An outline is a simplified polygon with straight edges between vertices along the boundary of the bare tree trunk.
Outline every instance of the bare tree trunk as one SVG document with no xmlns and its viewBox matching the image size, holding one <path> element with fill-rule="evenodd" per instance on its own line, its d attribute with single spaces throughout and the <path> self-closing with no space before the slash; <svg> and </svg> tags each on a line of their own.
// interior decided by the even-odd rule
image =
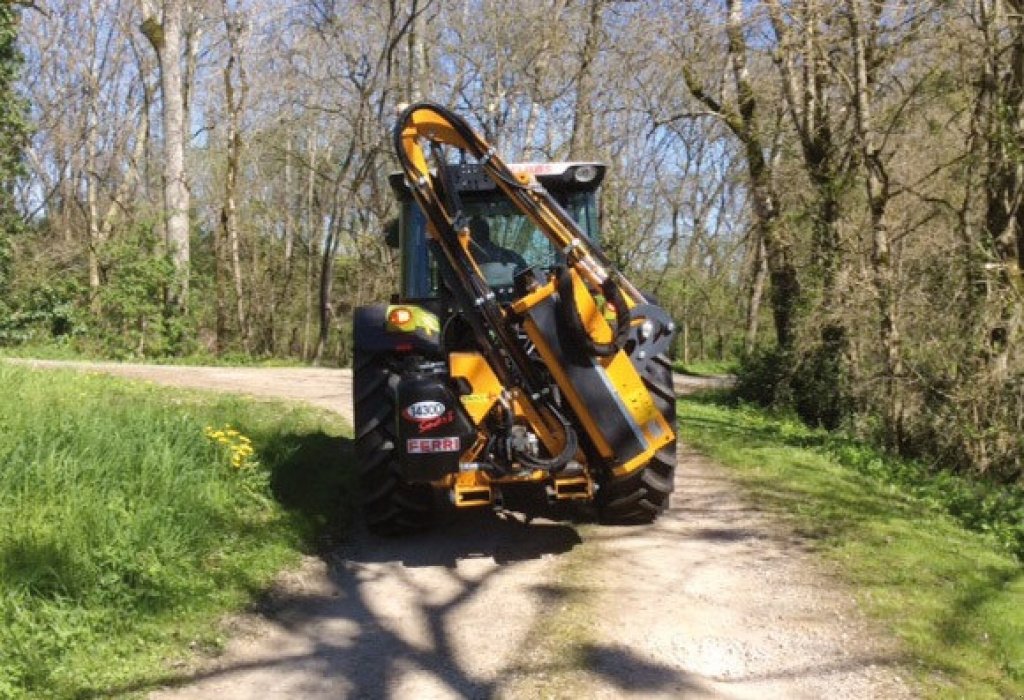
<svg viewBox="0 0 1024 700">
<path fill-rule="evenodd" d="M 154 0 L 143 0 L 143 19 L 141 30 L 151 44 L 158 58 L 161 80 L 164 146 L 164 211 L 166 223 L 166 244 L 175 272 L 167 297 L 168 305 L 180 312 L 186 311 L 188 307 L 190 264 L 189 235 L 189 193 L 185 163 L 185 131 L 181 65 L 181 49 L 183 0 L 163 0 L 162 16 L 159 20 Z"/>
<path fill-rule="evenodd" d="M 215 353 L 220 354 L 226 349 L 228 336 L 228 316 L 225 259 L 225 237 L 222 225 L 215 228 L 212 233 L 213 241 L 214 285 L 215 327 Z"/>
<path fill-rule="evenodd" d="M 320 365 L 329 340 L 329 335 L 334 315 L 331 297 L 333 286 L 333 265 L 340 238 L 338 218 L 341 212 L 335 211 L 325 241 L 321 257 L 321 269 L 319 291 L 320 331 L 313 359 L 315 365 Z"/>
<path fill-rule="evenodd" d="M 244 109 L 248 88 L 246 73 L 242 64 L 240 41 L 242 29 L 242 18 L 231 16 L 225 3 L 224 10 L 224 22 L 230 48 L 228 60 L 223 71 L 225 101 L 227 113 L 226 165 L 221 223 L 230 252 L 236 305 L 236 316 L 241 342 L 246 353 L 250 353 L 251 323 L 247 310 L 241 262 L 240 241 L 237 218 L 238 177 L 243 146 L 240 130 L 241 113 Z M 238 82 L 237 88 L 234 81 L 236 69 Z"/>
<path fill-rule="evenodd" d="M 425 12 L 432 0 L 412 0 L 410 8 L 411 16 L 407 39 L 407 46 L 409 57 L 409 68 L 407 89 L 410 102 L 417 102 L 430 97 L 430 78 L 427 67 L 427 55 L 424 37 L 426 29 L 426 21 Z"/>
<path fill-rule="evenodd" d="M 99 258 L 99 250 L 103 243 L 99 217 L 97 191 L 99 186 L 97 176 L 91 167 L 86 176 L 86 200 L 88 236 L 88 265 L 90 308 L 93 313 L 100 313 L 100 297 L 101 274 Z M 90 152 L 89 159 L 92 163 L 95 155 L 91 147 L 91 143 L 86 147 Z"/>
<path fill-rule="evenodd" d="M 101 273 L 99 257 L 100 249 L 103 244 L 103 232 L 100 217 L 98 195 L 100 184 L 97 139 L 98 139 L 96 105 L 98 86 L 91 84 L 87 87 L 89 99 L 85 107 L 84 131 L 86 210 L 88 238 L 88 267 L 90 308 L 93 313 L 100 313 L 100 297 Z"/>
<path fill-rule="evenodd" d="M 308 360 L 312 359 L 311 355 L 312 335 L 312 321 L 313 307 L 314 285 L 313 262 L 315 258 L 315 253 L 311 241 L 307 243 L 306 268 L 306 288 L 303 323 L 303 330 L 301 350 L 301 355 L 304 360 Z"/>
<path fill-rule="evenodd" d="M 182 79 L 182 105 L 185 143 L 187 148 L 191 140 L 193 97 L 193 93 L 196 86 L 196 78 L 198 67 L 198 50 L 201 42 L 203 29 L 202 20 L 202 4 L 186 1 L 183 10 L 182 28 L 184 45 L 184 73 Z"/>
<path fill-rule="evenodd" d="M 590 0 L 588 20 L 584 42 L 580 56 L 580 61 L 576 77 L 576 98 L 573 115 L 573 121 L 569 147 L 568 160 L 578 160 L 594 157 L 593 109 L 594 77 L 594 65 L 602 38 L 604 0 Z"/>
<path fill-rule="evenodd" d="M 1019 155 L 1024 147 L 1024 0 L 982 0 L 979 7 L 986 39 L 986 58 L 980 96 L 985 114 L 985 210 L 986 248 L 990 250 L 996 272 L 990 302 L 998 307 L 986 329 L 985 350 L 989 369 L 996 378 L 1005 378 L 1009 372 L 1010 356 L 1019 350 L 1024 323 L 1024 164 Z"/>
<path fill-rule="evenodd" d="M 284 162 L 284 190 L 283 197 L 284 203 L 282 281 L 278 286 L 277 277 L 273 272 L 276 268 L 272 263 L 269 267 L 271 274 L 271 291 L 268 306 L 268 315 L 267 326 L 264 336 L 267 351 L 273 356 L 277 351 L 277 317 L 278 307 L 282 302 L 286 303 L 291 290 L 295 228 L 293 185 L 292 143 L 290 139 L 285 147 Z"/>
<path fill-rule="evenodd" d="M 284 171 L 285 183 L 285 218 L 283 262 L 286 289 L 290 281 L 292 272 L 295 227 L 293 184 L 292 143 L 289 143 L 286 150 Z"/>
<path fill-rule="evenodd" d="M 149 76 L 153 73 L 151 60 L 143 47 L 139 45 L 136 35 L 129 33 L 128 40 L 137 67 L 142 91 L 141 96 L 139 127 L 131 167 L 134 180 L 132 189 L 127 193 L 149 203 L 153 201 L 149 186 L 151 182 L 151 166 L 155 160 L 152 156 L 151 108 L 153 104 L 156 87 L 150 83 Z"/>
<path fill-rule="evenodd" d="M 869 71 L 869 31 L 874 33 L 879 21 L 877 14 L 873 16 L 869 27 L 865 26 L 859 0 L 848 0 L 851 41 L 854 61 L 854 81 L 857 136 L 866 172 L 865 182 L 872 233 L 872 253 L 871 258 L 878 311 L 880 348 L 885 368 L 884 387 L 886 406 L 884 413 L 886 444 L 892 448 L 899 448 L 903 442 L 903 400 L 901 384 L 903 372 L 901 341 L 898 325 L 896 276 L 892 258 L 891 238 L 887 221 L 887 208 L 891 198 L 889 178 L 875 135 L 871 99 L 872 86 Z"/>
<path fill-rule="evenodd" d="M 767 264 L 765 248 L 763 240 L 759 236 L 753 244 L 754 256 L 748 292 L 748 302 L 746 312 L 745 350 L 748 354 L 752 352 L 756 344 L 759 327 L 760 311 L 764 286 L 767 276 Z M 755 230 L 754 235 L 758 235 Z"/>
<path fill-rule="evenodd" d="M 307 360 L 311 359 L 311 343 L 314 285 L 313 262 L 319 239 L 320 224 L 315 212 L 316 197 L 315 182 L 316 184 L 317 152 L 315 135 L 311 133 L 307 138 L 308 148 L 309 168 L 306 186 L 306 227 L 307 235 L 305 300 L 302 341 L 302 359 Z"/>
<path fill-rule="evenodd" d="M 75 239 L 75 232 L 70 222 L 69 211 L 72 202 L 76 201 L 75 184 L 71 178 L 61 178 L 58 186 L 61 194 L 60 201 L 61 199 L 60 211 L 62 238 L 64 243 L 69 244 Z"/>
<path fill-rule="evenodd" d="M 688 318 L 688 314 L 686 314 L 682 323 L 682 359 L 684 366 L 688 366 L 690 363 L 690 324 Z"/>
</svg>

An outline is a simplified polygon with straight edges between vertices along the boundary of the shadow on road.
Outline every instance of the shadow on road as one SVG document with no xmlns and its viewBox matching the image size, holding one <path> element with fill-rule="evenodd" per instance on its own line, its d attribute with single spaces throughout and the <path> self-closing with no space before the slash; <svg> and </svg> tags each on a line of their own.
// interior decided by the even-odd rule
<svg viewBox="0 0 1024 700">
<path fill-rule="evenodd" d="M 325 555 L 338 549 L 343 552 L 359 551 L 364 562 L 399 562 L 408 567 L 442 566 L 453 569 L 460 559 L 488 558 L 500 565 L 568 552 L 582 541 L 573 526 L 560 521 L 581 522 L 590 518 L 585 511 L 548 505 L 539 490 L 519 489 L 509 494 L 508 509 L 497 512 L 490 508 L 443 509 L 434 527 L 429 532 L 392 538 L 377 537 L 363 532 L 358 514 L 358 482 L 354 441 L 348 438 L 316 433 L 287 436 L 260 451 L 271 470 L 271 487 L 276 499 L 298 516 L 306 520 L 318 550 Z"/>
<path fill-rule="evenodd" d="M 676 669 L 641 658 L 629 649 L 615 646 L 588 644 L 582 648 L 584 664 L 619 690 L 633 694 L 647 694 L 670 691 L 676 696 L 684 696 L 696 692 L 705 695 L 708 689 L 707 683 L 695 675 L 682 672 Z"/>
<path fill-rule="evenodd" d="M 220 700 L 274 696 L 311 698 L 444 697 L 489 698 L 501 695 L 511 686 L 509 664 L 517 660 L 521 647 L 551 612 L 567 605 L 565 592 L 552 580 L 551 562 L 583 542 L 573 523 L 588 520 L 588 514 L 547 507 L 537 493 L 510 493 L 507 510 L 474 509 L 447 513 L 432 531 L 389 539 L 368 534 L 360 526 L 355 457 L 352 439 L 314 433 L 287 435 L 260 447 L 261 458 L 270 470 L 273 495 L 301 521 L 320 556 L 260 599 L 250 622 L 257 634 L 234 641 L 220 657 L 200 661 L 199 670 L 173 673 L 120 688 L 106 688 L 90 697 L 116 697 L 164 688 L 157 698 L 216 697 Z M 644 689 L 687 688 L 686 674 L 615 649 L 589 645 L 576 655 L 619 688 Z"/>
<path fill-rule="evenodd" d="M 261 457 L 271 472 L 271 488 L 276 498 L 303 522 L 322 560 L 262 597 L 257 607 L 257 638 L 231 645 L 221 657 L 204 661 L 198 671 L 171 674 L 127 687 L 106 689 L 93 697 L 110 697 L 167 687 L 158 697 L 216 697 L 220 699 L 265 697 L 271 687 L 279 697 L 325 698 L 418 696 L 422 693 L 485 699 L 499 694 L 505 666 L 548 608 L 564 604 L 563 596 L 545 596 L 535 590 L 552 573 L 547 559 L 565 554 L 583 542 L 571 520 L 554 519 L 572 515 L 578 523 L 588 515 L 552 509 L 530 492 L 511 494 L 507 505 L 537 514 L 533 519 L 516 510 L 474 509 L 447 513 L 431 532 L 389 539 L 368 534 L 360 527 L 357 508 L 356 459 L 351 439 L 317 433 L 288 435 L 260 448 Z M 623 673 L 622 685 L 629 688 L 633 678 L 675 673 L 668 668 L 655 669 L 655 674 L 627 661 L 615 664 L 612 673 Z"/>
<path fill-rule="evenodd" d="M 534 591 L 533 577 L 520 575 L 508 589 L 509 571 L 545 555 L 567 552 L 580 538 L 570 526 L 553 523 L 525 523 L 511 517 L 480 513 L 475 517 L 464 517 L 431 533 L 400 539 L 361 537 L 328 557 L 328 586 L 312 593 L 301 590 L 277 592 L 265 607 L 264 614 L 272 626 L 253 652 L 226 654 L 213 669 L 161 680 L 159 684 L 181 687 L 185 697 L 258 698 L 272 685 L 280 697 L 327 698 L 437 697 L 488 698 L 503 696 L 509 677 L 503 665 L 510 658 L 507 645 L 525 641 L 525 634 L 547 608 L 564 603 L 564 595 L 535 595 L 537 611 L 522 608 L 522 589 Z M 635 656 L 627 650 L 588 645 L 580 658 L 617 687 L 634 691 L 696 688 L 685 673 Z M 507 626 L 524 615 L 519 632 Z M 489 647 L 496 651 L 493 660 L 480 652 Z M 468 560 L 477 566 L 461 566 Z"/>
<path fill-rule="evenodd" d="M 428 532 L 397 538 L 386 538 L 366 535 L 358 545 L 359 553 L 353 555 L 353 560 L 371 563 L 399 562 L 406 567 L 439 567 L 455 569 L 460 560 L 489 559 L 502 566 L 568 552 L 582 541 L 575 528 L 568 524 L 535 520 L 528 523 L 522 514 L 509 511 L 497 512 L 475 509 L 451 514 L 447 519 Z"/>
</svg>

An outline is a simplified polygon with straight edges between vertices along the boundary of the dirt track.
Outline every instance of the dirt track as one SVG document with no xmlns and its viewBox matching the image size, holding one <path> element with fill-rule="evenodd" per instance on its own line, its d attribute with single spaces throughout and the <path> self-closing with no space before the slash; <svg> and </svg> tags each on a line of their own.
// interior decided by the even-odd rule
<svg viewBox="0 0 1024 700">
<path fill-rule="evenodd" d="M 245 616 L 231 622 L 232 640 L 223 654 L 185 672 L 182 686 L 154 693 L 156 698 L 527 698 L 542 697 L 589 698 L 654 697 L 677 698 L 895 698 L 911 694 L 901 681 L 896 646 L 874 635 L 857 611 L 851 597 L 818 563 L 806 544 L 740 499 L 722 469 L 695 453 L 681 447 L 673 509 L 652 527 L 614 528 L 539 519 L 527 523 L 516 513 L 466 512 L 436 532 L 394 541 L 361 534 L 325 559 L 307 559 L 300 570 L 285 575 L 263 614 Z M 343 370 L 167 367 L 74 363 L 78 367 L 174 385 L 302 400 L 350 415 L 351 375 Z M 694 380 L 678 377 L 677 390 L 691 389 Z"/>
</svg>

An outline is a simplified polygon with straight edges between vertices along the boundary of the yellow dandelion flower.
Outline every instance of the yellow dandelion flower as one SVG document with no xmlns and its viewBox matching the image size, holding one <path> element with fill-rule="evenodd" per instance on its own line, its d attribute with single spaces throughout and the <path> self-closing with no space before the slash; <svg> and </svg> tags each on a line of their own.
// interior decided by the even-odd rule
<svg viewBox="0 0 1024 700">
<path fill-rule="evenodd" d="M 254 452 L 251 439 L 226 423 L 223 427 L 217 429 L 213 426 L 207 425 L 203 430 L 204 435 L 211 441 L 223 447 L 223 453 L 232 467 L 236 469 L 246 468 L 256 463 L 251 459 Z"/>
</svg>

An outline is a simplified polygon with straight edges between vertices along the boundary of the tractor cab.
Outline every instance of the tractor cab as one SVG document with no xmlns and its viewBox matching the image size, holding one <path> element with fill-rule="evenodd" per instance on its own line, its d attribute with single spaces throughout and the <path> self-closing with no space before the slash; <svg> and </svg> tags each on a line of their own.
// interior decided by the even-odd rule
<svg viewBox="0 0 1024 700">
<path fill-rule="evenodd" d="M 480 164 L 451 165 L 453 184 L 458 193 L 471 234 L 471 248 L 475 259 L 488 283 L 500 299 L 512 299 L 515 275 L 532 268 L 543 275 L 566 262 L 565 257 L 508 198 L 484 172 Z M 401 257 L 399 301 L 403 302 L 428 303 L 443 296 L 442 284 L 436 264 L 429 250 L 425 216 L 415 202 L 402 174 L 397 172 L 388 178 L 400 206 L 395 243 Z M 515 163 L 509 166 L 514 173 L 532 173 L 595 244 L 599 239 L 597 191 L 605 175 L 605 165 L 591 162 Z"/>
</svg>

